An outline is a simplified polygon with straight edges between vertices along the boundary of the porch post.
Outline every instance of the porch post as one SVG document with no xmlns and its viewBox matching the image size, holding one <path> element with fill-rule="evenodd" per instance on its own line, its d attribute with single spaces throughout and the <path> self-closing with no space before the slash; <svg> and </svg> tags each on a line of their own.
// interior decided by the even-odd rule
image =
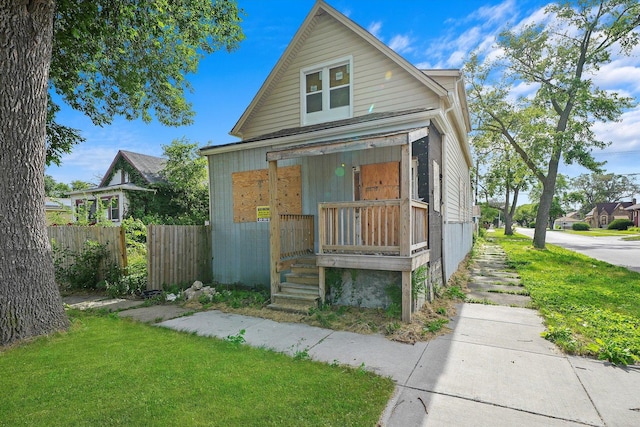
<svg viewBox="0 0 640 427">
<path fill-rule="evenodd" d="M 277 201 L 277 160 L 273 160 L 269 162 L 269 168 L 268 172 L 269 178 L 269 194 L 270 216 L 270 286 L 272 303 L 274 295 L 279 292 L 280 278 L 278 268 L 278 264 L 280 260 L 281 245 L 280 238 L 280 220 Z"/>
<path fill-rule="evenodd" d="M 400 256 L 407 257 L 411 257 L 411 232 L 413 228 L 411 214 L 411 207 L 410 203 L 411 191 L 411 144 L 409 140 L 406 144 L 401 146 L 400 179 Z M 402 320 L 405 322 L 411 322 L 412 296 L 411 271 L 402 271 Z"/>
</svg>

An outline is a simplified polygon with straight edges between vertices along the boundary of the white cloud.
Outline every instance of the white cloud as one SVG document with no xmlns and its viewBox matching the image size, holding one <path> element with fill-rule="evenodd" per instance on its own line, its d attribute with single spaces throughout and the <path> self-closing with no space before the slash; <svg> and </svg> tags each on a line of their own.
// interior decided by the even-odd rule
<svg viewBox="0 0 640 427">
<path fill-rule="evenodd" d="M 635 158 L 640 158 L 640 134 L 637 129 L 640 129 L 640 107 L 635 108 L 622 114 L 620 122 L 595 123 L 592 128 L 599 139 L 606 142 L 611 141 L 611 145 L 603 150 L 603 152 L 621 152 L 636 151 Z"/>
<path fill-rule="evenodd" d="M 409 36 L 403 35 L 398 34 L 398 35 L 393 36 L 389 43 L 389 47 L 395 51 L 399 53 L 405 53 L 410 52 L 414 49 L 411 45 L 411 40 Z"/>
<path fill-rule="evenodd" d="M 380 31 L 382 27 L 382 22 L 380 21 L 374 21 L 368 26 L 367 31 L 369 32 L 377 38 L 381 40 L 382 40 L 382 38 L 380 34 Z"/>
</svg>

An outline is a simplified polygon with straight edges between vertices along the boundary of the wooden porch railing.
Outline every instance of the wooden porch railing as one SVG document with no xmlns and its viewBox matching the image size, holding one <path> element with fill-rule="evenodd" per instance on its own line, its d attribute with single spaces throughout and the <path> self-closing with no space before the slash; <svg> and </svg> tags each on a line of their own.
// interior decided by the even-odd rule
<svg viewBox="0 0 640 427">
<path fill-rule="evenodd" d="M 392 255 L 400 255 L 400 200 L 378 200 L 368 201 L 325 203 L 319 203 L 319 253 L 325 253 L 381 254 Z M 411 234 L 411 248 L 412 252 L 428 248 L 428 204 L 417 201 L 411 201 L 411 213 L 414 219 L 414 225 Z"/>
<path fill-rule="evenodd" d="M 314 253 L 314 215 L 308 215 L 282 214 L 280 217 L 280 259 L 293 258 Z"/>
<path fill-rule="evenodd" d="M 411 200 L 411 213 L 413 221 L 413 228 L 411 232 L 411 254 L 428 248 L 428 204 L 417 200 Z"/>
</svg>

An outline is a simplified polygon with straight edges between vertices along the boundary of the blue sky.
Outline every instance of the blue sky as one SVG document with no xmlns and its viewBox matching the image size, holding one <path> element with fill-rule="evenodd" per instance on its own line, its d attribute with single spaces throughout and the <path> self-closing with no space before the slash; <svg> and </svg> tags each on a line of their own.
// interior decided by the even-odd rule
<svg viewBox="0 0 640 427">
<path fill-rule="evenodd" d="M 59 182 L 69 183 L 75 179 L 98 183 L 119 149 L 123 149 L 156 156 L 162 156 L 162 146 L 170 144 L 173 139 L 184 137 L 201 146 L 228 143 L 238 140 L 228 134 L 247 107 L 314 4 L 316 0 L 237 0 L 246 13 L 242 26 L 247 38 L 234 53 L 218 52 L 205 58 L 201 63 L 198 73 L 190 76 L 194 91 L 188 98 L 197 114 L 192 126 L 175 128 L 118 118 L 110 126 L 96 127 L 83 115 L 64 106 L 58 117 L 58 122 L 81 130 L 86 142 L 75 147 L 72 153 L 64 156 L 60 167 L 50 166 L 46 172 Z M 532 20 L 539 21 L 543 16 L 542 10 L 547 2 L 532 0 L 507 0 L 503 1 L 457 0 L 447 1 L 425 0 L 328 0 L 329 4 L 372 33 L 416 66 L 423 68 L 461 68 L 469 52 L 479 46 L 490 46 L 494 37 L 505 24 L 515 25 Z M 640 106 L 625 113 L 622 122 L 594 126 L 598 136 L 614 144 L 596 155 L 597 160 L 607 160 L 606 171 L 621 174 L 640 173 Z M 640 100 L 640 47 L 636 46 L 633 58 L 614 58 L 613 64 L 605 66 L 594 79 L 602 88 L 619 91 Z M 572 176 L 588 172 L 579 166 L 563 167 L 562 173 Z"/>
</svg>

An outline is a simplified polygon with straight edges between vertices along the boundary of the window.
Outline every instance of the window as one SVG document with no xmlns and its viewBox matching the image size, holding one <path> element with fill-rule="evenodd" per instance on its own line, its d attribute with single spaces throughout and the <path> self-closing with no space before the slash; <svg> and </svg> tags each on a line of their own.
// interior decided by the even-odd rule
<svg viewBox="0 0 640 427">
<path fill-rule="evenodd" d="M 352 57 L 342 58 L 342 59 L 312 67 L 306 68 L 301 71 L 301 83 L 302 103 L 301 120 L 303 125 L 313 124 L 352 117 L 352 80 L 351 76 L 352 64 Z"/>
<path fill-rule="evenodd" d="M 120 219 L 119 216 L 119 196 L 115 196 L 110 199 L 109 206 L 109 218 L 113 221 L 117 221 Z"/>
</svg>

